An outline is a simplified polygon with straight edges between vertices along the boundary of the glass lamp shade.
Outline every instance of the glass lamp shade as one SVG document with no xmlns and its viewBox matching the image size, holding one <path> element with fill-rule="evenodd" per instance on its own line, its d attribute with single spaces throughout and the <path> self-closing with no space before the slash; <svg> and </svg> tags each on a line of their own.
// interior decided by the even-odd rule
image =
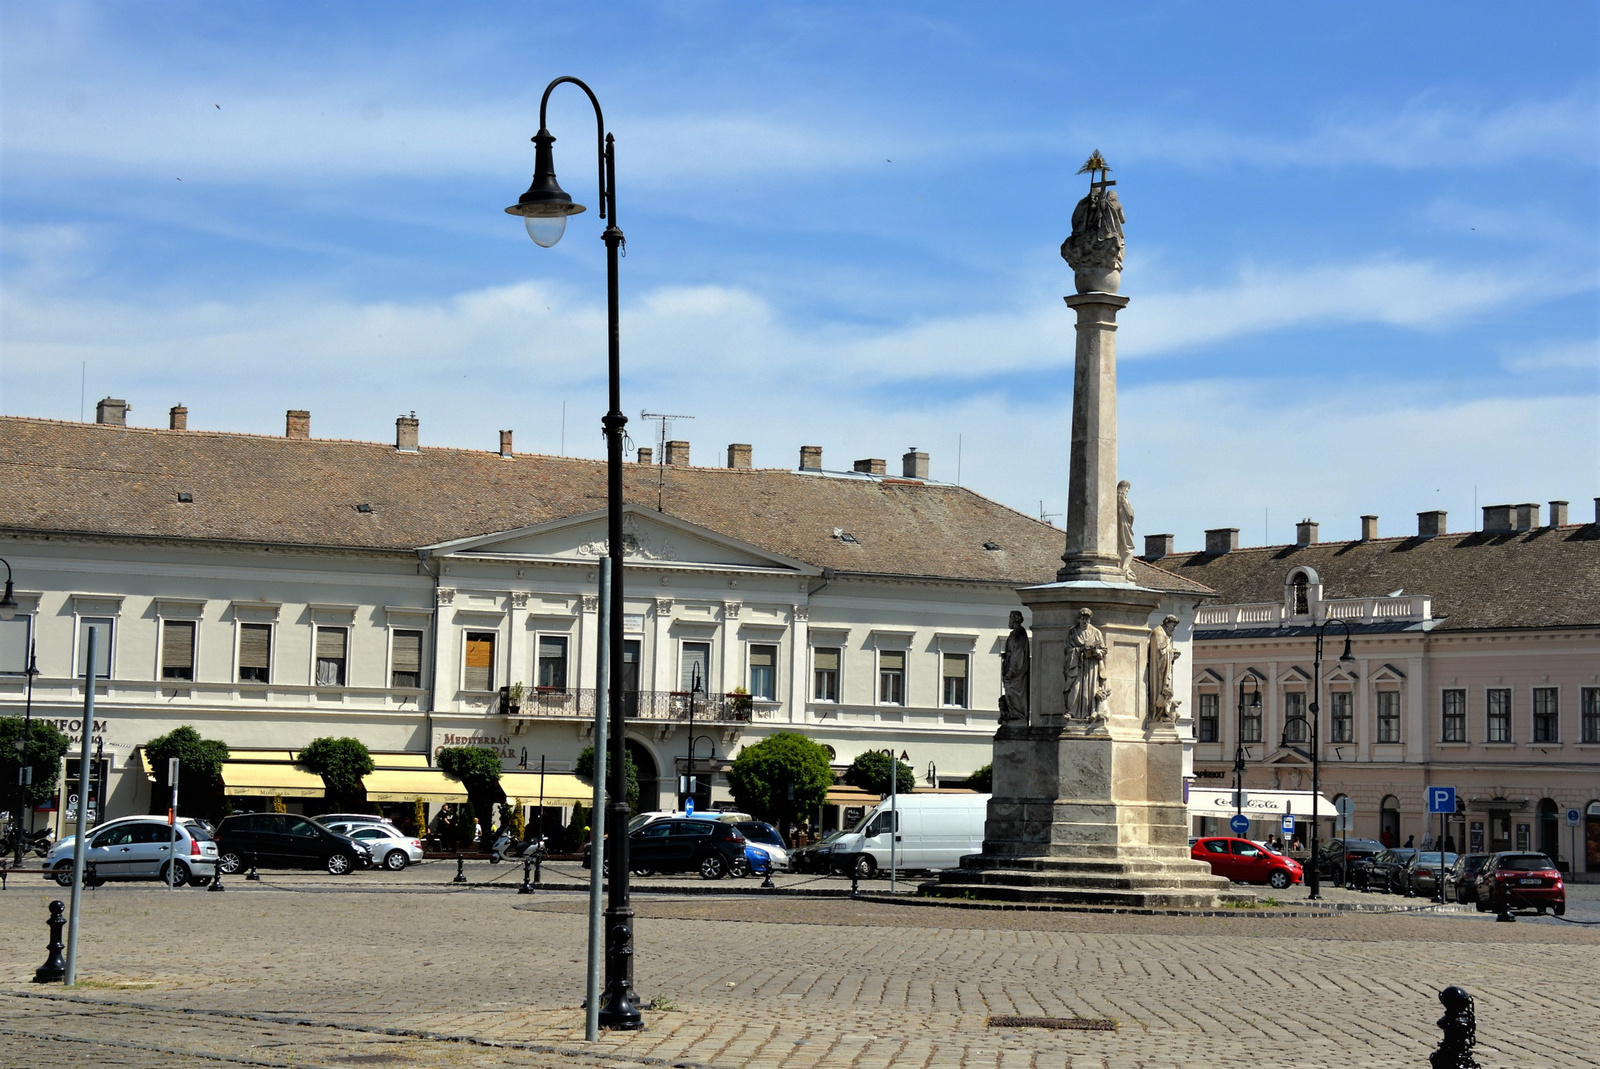
<svg viewBox="0 0 1600 1069">
<path fill-rule="evenodd" d="M 14 619 L 18 606 L 14 596 L 13 584 L 9 579 L 5 586 L 3 597 L 0 597 L 0 620 L 7 621 Z"/>
<path fill-rule="evenodd" d="M 536 146 L 536 165 L 532 184 L 520 197 L 518 203 L 505 209 L 506 213 L 523 216 L 529 237 L 541 247 L 550 247 L 556 244 L 564 233 L 567 216 L 583 212 L 584 206 L 573 202 L 570 196 L 559 186 L 554 172 L 551 146 L 555 139 L 542 127 L 533 140 Z"/>
<path fill-rule="evenodd" d="M 558 243 L 564 233 L 567 217 L 565 214 L 557 216 L 545 216 L 525 215 L 524 222 L 528 235 L 540 247 L 549 248 Z"/>
</svg>

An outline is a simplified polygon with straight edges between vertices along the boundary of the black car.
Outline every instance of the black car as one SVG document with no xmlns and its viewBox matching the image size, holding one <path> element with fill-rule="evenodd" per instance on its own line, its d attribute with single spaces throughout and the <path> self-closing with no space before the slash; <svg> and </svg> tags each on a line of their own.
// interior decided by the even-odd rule
<svg viewBox="0 0 1600 1069">
<path fill-rule="evenodd" d="M 1365 891 L 1377 890 L 1387 893 L 1402 893 L 1404 889 L 1404 870 L 1406 865 L 1418 851 L 1413 848 L 1390 848 L 1374 856 L 1362 869 L 1359 878 L 1361 889 Z"/>
<path fill-rule="evenodd" d="M 832 871 L 832 854 L 835 841 L 846 832 L 842 831 L 832 831 L 819 841 L 797 849 L 790 853 L 790 868 L 792 872 L 803 873 L 826 873 Z"/>
<path fill-rule="evenodd" d="M 1444 898 L 1446 902 L 1452 901 L 1463 903 L 1476 901 L 1476 877 L 1486 861 L 1494 855 L 1478 853 L 1462 855 L 1458 857 L 1455 863 L 1446 869 L 1444 879 Z"/>
<path fill-rule="evenodd" d="M 734 825 L 723 821 L 692 818 L 667 818 L 654 821 L 629 835 L 629 853 L 630 869 L 641 874 L 688 872 L 697 870 L 704 879 L 718 879 L 730 872 L 744 857 L 745 837 Z M 591 867 L 590 851 L 586 846 L 583 861 L 584 868 Z"/>
<path fill-rule="evenodd" d="M 281 813 L 245 813 L 225 817 L 215 832 L 219 852 L 218 867 L 229 875 L 254 864 L 271 867 L 318 867 L 339 876 L 371 864 L 370 851 L 362 844 L 344 835 L 335 833 L 304 817 Z"/>
<path fill-rule="evenodd" d="M 1402 889 L 1407 895 L 1433 898 L 1438 894 L 1442 880 L 1443 873 L 1457 862 L 1458 854 L 1433 850 L 1421 850 L 1414 855 L 1403 869 L 1401 880 Z"/>
<path fill-rule="evenodd" d="M 1333 839 L 1321 849 L 1317 861 L 1318 872 L 1323 879 L 1336 879 L 1347 885 L 1354 885 L 1359 882 L 1361 871 L 1371 859 L 1386 848 L 1378 841 L 1360 838 Z"/>
</svg>

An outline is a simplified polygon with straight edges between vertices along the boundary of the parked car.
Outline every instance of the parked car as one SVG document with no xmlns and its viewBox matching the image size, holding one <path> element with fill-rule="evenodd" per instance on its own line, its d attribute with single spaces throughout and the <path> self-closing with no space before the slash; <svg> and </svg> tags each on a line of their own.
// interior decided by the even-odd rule
<svg viewBox="0 0 1600 1069">
<path fill-rule="evenodd" d="M 981 853 L 989 794 L 904 794 L 870 809 L 853 830 L 834 840 L 829 858 L 833 871 L 869 878 L 893 864 L 904 870 L 938 870 L 958 867 L 961 857 Z M 894 849 L 891 855 L 891 834 Z"/>
<path fill-rule="evenodd" d="M 218 827 L 216 835 L 219 853 L 219 866 L 224 873 L 231 874 L 249 866 L 251 862 L 271 867 L 321 867 L 331 874 L 342 875 L 372 865 L 372 855 L 367 846 L 311 820 L 294 814 L 274 813 L 247 813 L 227 816 Z"/>
<path fill-rule="evenodd" d="M 344 835 L 367 847 L 374 865 L 379 865 L 390 871 L 401 871 L 411 863 L 423 861 L 424 849 L 420 839 L 406 835 L 392 825 L 385 823 L 359 824 L 340 822 L 328 826 L 330 831 Z"/>
<path fill-rule="evenodd" d="M 1548 909 L 1558 916 L 1564 915 L 1566 908 L 1563 876 L 1546 855 L 1526 852 L 1507 852 L 1493 855 L 1484 862 L 1476 877 L 1476 906 L 1481 913 L 1535 909 L 1542 914 Z"/>
<path fill-rule="evenodd" d="M 176 837 L 176 858 L 172 880 L 174 886 L 207 886 L 213 881 L 218 861 L 218 847 L 201 821 L 179 817 L 175 827 L 157 816 L 119 818 L 89 830 L 85 856 L 86 864 L 93 863 L 95 878 L 85 884 L 96 887 L 108 881 L 139 880 L 168 880 L 168 869 Z M 54 879 L 60 887 L 72 887 L 76 836 L 64 838 L 51 849 L 45 861 L 48 879 Z"/>
<path fill-rule="evenodd" d="M 746 856 L 753 850 L 765 855 L 765 865 L 775 872 L 788 871 L 790 867 L 790 856 L 782 836 L 774 826 L 763 821 L 747 820 L 734 824 L 747 839 Z M 763 866 L 757 864 L 752 870 L 758 873 L 763 872 Z"/>
<path fill-rule="evenodd" d="M 629 820 L 628 829 L 630 833 L 637 831 L 655 821 L 673 818 L 685 818 L 692 815 L 681 810 L 676 811 L 649 811 L 637 814 Z M 747 822 L 753 819 L 751 814 L 735 811 L 697 811 L 692 816 L 698 819 L 709 820 L 718 820 L 731 823 Z"/>
<path fill-rule="evenodd" d="M 1422 850 L 1414 855 L 1403 869 L 1402 883 L 1408 894 L 1421 897 L 1434 898 L 1440 890 L 1443 872 L 1455 864 L 1459 857 L 1456 853 Z"/>
<path fill-rule="evenodd" d="M 819 841 L 791 851 L 789 856 L 790 870 L 799 873 L 824 873 L 833 871 L 832 855 L 836 842 L 848 832 L 839 829 L 828 834 Z"/>
<path fill-rule="evenodd" d="M 709 819 L 669 817 L 652 822 L 629 835 L 629 867 L 642 874 L 698 871 L 704 879 L 719 879 L 734 869 L 736 861 L 743 862 L 746 839 L 733 823 Z M 582 864 L 587 869 L 591 864 L 591 849 L 586 844 Z"/>
<path fill-rule="evenodd" d="M 1276 889 L 1284 889 L 1303 880 L 1303 867 L 1294 859 L 1248 840 L 1229 837 L 1205 837 L 1197 840 L 1191 848 L 1191 859 L 1208 862 L 1214 874 L 1238 882 L 1267 884 Z"/>
<path fill-rule="evenodd" d="M 1338 879 L 1347 885 L 1354 885 L 1362 879 L 1361 871 L 1370 860 L 1386 848 L 1376 840 L 1359 838 L 1333 839 L 1323 847 L 1317 859 L 1318 871 L 1323 879 Z"/>
<path fill-rule="evenodd" d="M 352 824 L 391 824 L 388 819 L 379 814 L 368 813 L 364 814 L 354 813 L 331 813 L 310 817 L 313 821 L 333 830 L 332 825 L 337 823 Z"/>
<path fill-rule="evenodd" d="M 1454 865 L 1447 868 L 1444 877 L 1444 900 L 1462 903 L 1476 900 L 1476 892 L 1475 879 L 1486 860 L 1494 855 L 1480 853 L 1459 855 Z"/>
<path fill-rule="evenodd" d="M 1388 848 L 1373 857 L 1362 867 L 1357 881 L 1363 891 L 1370 892 L 1376 890 L 1386 893 L 1401 893 L 1404 889 L 1403 878 L 1405 866 L 1418 851 L 1413 848 Z"/>
</svg>

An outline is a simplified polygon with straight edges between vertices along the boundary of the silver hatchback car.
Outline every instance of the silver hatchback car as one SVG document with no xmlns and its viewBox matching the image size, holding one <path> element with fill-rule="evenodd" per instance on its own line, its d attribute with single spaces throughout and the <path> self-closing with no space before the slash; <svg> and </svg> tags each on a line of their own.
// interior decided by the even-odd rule
<svg viewBox="0 0 1600 1069">
<path fill-rule="evenodd" d="M 375 820 L 364 822 L 338 820 L 323 822 L 328 830 L 347 836 L 366 846 L 370 853 L 374 867 L 379 866 L 391 871 L 402 871 L 408 864 L 422 861 L 424 856 L 423 845 L 419 839 L 406 835 L 392 825 Z"/>
<path fill-rule="evenodd" d="M 93 887 L 108 881 L 156 879 L 166 883 L 175 830 L 159 817 L 138 817 L 114 820 L 89 831 L 85 860 L 93 865 Z M 215 879 L 218 850 L 210 834 L 199 821 L 179 817 L 176 826 L 176 857 L 173 881 L 176 886 L 207 886 Z M 46 878 L 55 880 L 62 887 L 72 887 L 75 837 L 67 837 L 52 849 L 45 862 Z"/>
</svg>

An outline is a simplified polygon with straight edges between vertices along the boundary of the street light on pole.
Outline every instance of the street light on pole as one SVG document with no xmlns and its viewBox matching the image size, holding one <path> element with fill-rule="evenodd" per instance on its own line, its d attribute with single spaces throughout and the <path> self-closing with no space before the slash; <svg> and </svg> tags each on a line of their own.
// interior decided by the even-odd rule
<svg viewBox="0 0 1600 1069">
<path fill-rule="evenodd" d="M 1241 816 L 1243 794 L 1242 781 L 1245 768 L 1246 753 L 1243 737 L 1243 725 L 1246 706 L 1246 683 L 1250 684 L 1249 707 L 1256 710 L 1261 709 L 1261 701 L 1259 685 L 1253 672 L 1247 670 L 1238 686 L 1238 713 L 1236 729 L 1236 751 L 1234 767 L 1234 790 L 1236 806 L 1236 816 Z"/>
<path fill-rule="evenodd" d="M 1314 650 L 1313 695 L 1308 710 L 1310 725 L 1310 759 L 1312 767 L 1312 828 L 1310 848 L 1309 899 L 1320 899 L 1319 845 L 1320 755 L 1320 685 L 1325 633 L 1330 624 L 1337 624 L 1344 629 L 1344 647 L 1338 661 L 1347 663 L 1355 661 L 1351 648 L 1352 631 L 1349 625 L 1344 619 L 1327 617 L 1317 629 Z M 1285 743 L 1286 747 L 1288 733 L 1286 721 L 1285 728 Z M 1289 746 L 1304 756 L 1304 752 Z"/>
<path fill-rule="evenodd" d="M 644 1026 L 633 988 L 634 926 L 630 900 L 626 784 L 626 704 L 623 700 L 623 631 L 624 581 L 622 465 L 623 435 L 627 421 L 620 406 L 620 359 L 618 257 L 626 239 L 616 223 L 614 137 L 606 132 L 602 109 L 593 91 L 581 80 L 566 75 L 551 81 L 541 97 L 538 132 L 532 139 L 537 150 L 532 184 L 506 212 L 523 218 L 529 237 L 541 247 L 552 247 L 563 236 L 568 216 L 585 211 L 558 185 L 553 165 L 553 137 L 547 129 L 547 103 L 554 88 L 566 82 L 581 88 L 592 104 L 596 116 L 599 175 L 599 217 L 609 221 L 601 236 L 607 250 L 608 346 L 608 410 L 602 421 L 607 444 L 608 555 L 611 562 L 608 644 L 612 758 L 608 770 L 607 825 L 614 831 L 605 842 L 611 872 L 605 928 L 605 990 L 599 1012 L 600 1027 L 634 1031 Z"/>
</svg>

